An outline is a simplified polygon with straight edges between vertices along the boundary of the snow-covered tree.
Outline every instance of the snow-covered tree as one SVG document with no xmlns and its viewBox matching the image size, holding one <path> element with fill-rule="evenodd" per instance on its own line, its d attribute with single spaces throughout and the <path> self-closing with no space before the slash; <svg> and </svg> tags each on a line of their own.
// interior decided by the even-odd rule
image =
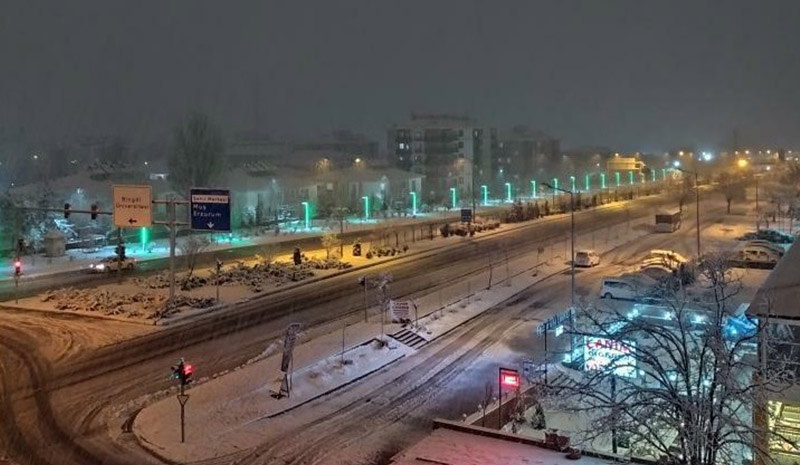
<svg viewBox="0 0 800 465">
<path fill-rule="evenodd" d="M 699 267 L 702 292 L 692 298 L 675 283 L 665 283 L 662 292 L 663 302 L 658 306 L 644 306 L 625 311 L 603 306 L 595 306 L 577 312 L 574 336 L 588 348 L 581 370 L 553 380 L 549 392 L 560 407 L 588 419 L 590 426 L 580 433 L 587 442 L 600 443 L 611 440 L 612 448 L 625 445 L 633 456 L 660 460 L 669 464 L 710 465 L 739 463 L 758 454 L 766 456 L 769 438 L 768 421 L 754 422 L 752 418 L 770 415 L 765 394 L 784 390 L 795 383 L 793 371 L 778 360 L 769 371 L 763 370 L 757 353 L 758 341 L 769 346 L 767 321 L 756 321 L 734 313 L 731 302 L 741 287 L 739 281 L 728 266 L 728 257 L 723 254 L 707 255 Z"/>
<path fill-rule="evenodd" d="M 184 257 L 187 269 L 187 272 L 184 278 L 182 286 L 185 287 L 186 285 L 191 279 L 199 257 L 210 245 L 210 241 L 207 236 L 189 236 L 182 241 L 179 245 L 180 254 Z"/>
<path fill-rule="evenodd" d="M 184 125 L 178 128 L 175 132 L 172 150 L 168 159 L 169 175 L 169 181 L 176 193 L 183 196 L 188 195 L 190 188 L 195 187 L 210 187 L 221 171 L 224 146 L 223 139 L 220 129 L 210 121 L 206 115 L 196 112 L 189 116 Z"/>
</svg>

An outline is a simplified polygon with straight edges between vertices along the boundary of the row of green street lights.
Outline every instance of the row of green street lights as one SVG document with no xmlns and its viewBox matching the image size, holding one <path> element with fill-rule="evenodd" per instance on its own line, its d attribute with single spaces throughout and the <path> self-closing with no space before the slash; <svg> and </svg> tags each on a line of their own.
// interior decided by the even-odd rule
<svg viewBox="0 0 800 465">
<path fill-rule="evenodd" d="M 303 200 L 304 224 L 306 230 L 310 229 L 311 213 L 311 206 L 309 202 Z M 418 215 L 418 196 L 417 192 L 410 192 L 412 207 L 412 216 Z M 489 191 L 487 185 L 480 185 L 481 190 L 482 202 L 484 206 L 489 205 Z M 361 196 L 364 203 L 364 221 L 368 221 L 370 218 L 369 196 Z M 510 182 L 506 182 L 505 186 L 506 191 L 505 202 L 513 202 L 513 187 Z M 457 198 L 457 189 L 453 187 L 450 188 L 451 200 L 451 208 L 456 209 L 458 205 Z M 559 186 L 559 178 L 553 178 L 551 184 L 545 183 L 543 184 L 549 187 L 554 191 L 563 191 Z M 531 180 L 531 195 L 534 199 L 539 197 L 538 185 L 536 180 Z M 591 190 L 591 174 L 587 173 L 584 177 L 584 189 L 587 191 Z M 607 189 L 606 173 L 600 173 L 601 189 Z M 576 185 L 576 177 L 572 174 L 569 178 L 571 186 L 571 191 L 577 192 Z M 615 171 L 615 177 L 616 187 L 621 187 L 621 175 L 619 171 Z M 635 184 L 634 175 L 634 171 L 628 171 L 628 177 L 629 185 Z M 666 167 L 661 169 L 662 180 L 666 179 L 667 171 Z M 654 169 L 651 176 L 654 183 L 657 179 L 657 173 Z M 642 183 L 646 182 L 646 176 L 642 173 Z M 147 242 L 143 237 L 142 243 Z"/>
</svg>

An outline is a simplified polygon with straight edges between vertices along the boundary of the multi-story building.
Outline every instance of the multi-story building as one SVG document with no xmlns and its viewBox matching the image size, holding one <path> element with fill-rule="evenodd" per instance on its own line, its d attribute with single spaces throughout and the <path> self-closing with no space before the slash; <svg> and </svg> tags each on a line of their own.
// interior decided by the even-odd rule
<svg viewBox="0 0 800 465">
<path fill-rule="evenodd" d="M 424 175 L 422 197 L 425 203 L 451 205 L 451 189 L 455 189 L 457 194 L 457 203 L 462 206 L 468 206 L 482 184 L 487 184 L 492 180 L 493 170 L 493 154 L 497 149 L 497 129 L 481 126 L 471 117 L 448 114 L 412 114 L 410 122 L 394 126 L 388 130 L 388 154 L 393 165 L 401 169 Z"/>
<path fill-rule="evenodd" d="M 531 180 L 549 178 L 554 171 L 553 165 L 559 162 L 560 150 L 560 141 L 541 132 L 535 131 L 526 126 L 516 126 L 511 131 L 501 134 L 494 160 L 495 182 L 491 183 L 494 189 L 499 189 L 507 182 L 513 184 L 515 192 L 524 192 L 527 185 Z"/>
<path fill-rule="evenodd" d="M 800 247 L 795 243 L 783 257 L 762 285 L 750 304 L 748 314 L 757 318 L 766 326 L 762 333 L 763 337 L 760 343 L 759 353 L 768 370 L 768 376 L 775 377 L 779 373 L 790 375 L 800 380 L 800 298 Z M 771 434 L 767 445 L 772 461 L 779 464 L 795 464 L 800 458 L 800 387 L 795 380 L 786 390 L 778 391 L 771 389 L 764 393 L 768 402 L 768 412 L 762 412 L 761 419 L 769 429 Z M 758 411 L 755 420 L 759 420 Z"/>
</svg>

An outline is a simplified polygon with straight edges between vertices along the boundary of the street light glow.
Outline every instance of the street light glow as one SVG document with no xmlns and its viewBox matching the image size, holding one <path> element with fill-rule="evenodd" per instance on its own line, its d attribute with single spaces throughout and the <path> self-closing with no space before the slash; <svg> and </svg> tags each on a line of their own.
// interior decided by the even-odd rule
<svg viewBox="0 0 800 465">
<path fill-rule="evenodd" d="M 367 196 L 362 196 L 362 200 L 364 201 L 364 219 L 365 221 L 369 219 L 370 215 L 369 206 L 369 197 Z"/>
<path fill-rule="evenodd" d="M 537 192 L 537 184 L 535 180 L 531 180 L 532 197 L 535 198 L 537 198 L 538 197 Z"/>
<path fill-rule="evenodd" d="M 737 162 L 738 167 L 740 168 L 744 168 L 748 166 L 748 161 L 745 159 L 744 158 L 740 158 Z"/>
<path fill-rule="evenodd" d="M 457 200 L 456 197 L 456 189 L 453 187 L 450 188 L 451 198 L 452 208 L 455 209 Z"/>
<path fill-rule="evenodd" d="M 301 202 L 304 210 L 304 216 L 305 230 L 309 230 L 310 228 L 310 206 L 309 202 L 305 201 Z"/>
<path fill-rule="evenodd" d="M 417 215 L 417 193 L 413 191 L 409 194 L 411 195 L 412 203 L 412 215 L 415 216 Z"/>
<path fill-rule="evenodd" d="M 506 194 L 506 200 L 507 202 L 511 202 L 512 201 L 511 188 L 511 183 L 507 182 L 505 184 L 507 196 Z"/>
<path fill-rule="evenodd" d="M 488 186 L 486 185 L 481 185 L 481 188 L 483 200 L 483 204 L 484 206 L 488 206 Z"/>
</svg>

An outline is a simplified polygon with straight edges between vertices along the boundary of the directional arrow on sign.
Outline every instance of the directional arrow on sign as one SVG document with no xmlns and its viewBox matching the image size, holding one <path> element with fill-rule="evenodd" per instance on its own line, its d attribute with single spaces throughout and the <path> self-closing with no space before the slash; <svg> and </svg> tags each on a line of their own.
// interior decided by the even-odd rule
<svg viewBox="0 0 800 465">
<path fill-rule="evenodd" d="M 208 228 L 213 230 L 214 226 L 214 223 L 213 222 L 209 222 L 208 224 L 207 222 Z"/>
<path fill-rule="evenodd" d="M 128 222 L 130 223 L 128 224 L 133 224 L 137 223 L 137 220 L 133 218 L 129 218 Z"/>
</svg>

